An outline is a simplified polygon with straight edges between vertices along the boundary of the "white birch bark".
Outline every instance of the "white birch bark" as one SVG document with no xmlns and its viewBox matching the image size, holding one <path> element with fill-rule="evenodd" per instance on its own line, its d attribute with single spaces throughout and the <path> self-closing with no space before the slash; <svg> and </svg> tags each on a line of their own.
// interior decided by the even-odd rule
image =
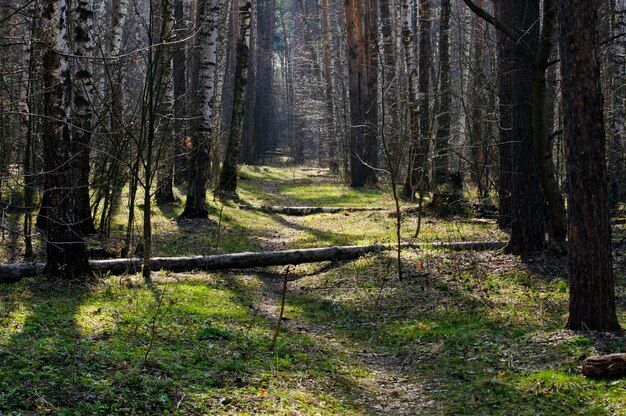
<svg viewBox="0 0 626 416">
<path fill-rule="evenodd" d="M 90 150 L 92 131 L 94 88 L 93 79 L 93 69 L 94 47 L 92 38 L 93 34 L 93 0 L 77 0 L 71 14 L 73 22 L 73 45 L 74 64 L 72 70 L 72 150 L 74 173 L 73 177 L 76 196 L 76 211 L 81 228 L 86 235 L 96 233 L 90 209 L 89 186 L 90 162 Z"/>
<path fill-rule="evenodd" d="M 208 216 L 208 210 L 206 204 L 206 187 L 210 165 L 210 155 L 212 135 L 215 89 L 215 79 L 217 60 L 217 50 L 219 26 L 220 6 L 220 0 L 201 0 L 197 6 L 197 22 L 196 51 L 198 63 L 197 77 L 193 76 L 195 85 L 191 88 L 198 93 L 198 107 L 197 122 L 192 139 L 192 152 L 190 162 L 190 174 L 185 211 L 181 216 L 191 218 L 199 218 Z"/>
<path fill-rule="evenodd" d="M 46 117 L 43 117 L 42 141 L 44 154 L 44 194 L 40 215 L 47 237 L 47 263 L 45 272 L 51 275 L 67 277 L 81 277 L 88 273 L 89 268 L 86 248 L 77 228 L 74 197 L 72 186 L 72 166 L 69 129 L 71 107 L 69 101 L 70 90 L 69 83 L 70 77 L 67 57 L 69 53 L 67 26 L 67 2 L 63 0 L 44 0 L 42 6 L 42 41 L 46 47 L 42 59 L 44 71 L 43 76 L 43 110 Z"/>
</svg>

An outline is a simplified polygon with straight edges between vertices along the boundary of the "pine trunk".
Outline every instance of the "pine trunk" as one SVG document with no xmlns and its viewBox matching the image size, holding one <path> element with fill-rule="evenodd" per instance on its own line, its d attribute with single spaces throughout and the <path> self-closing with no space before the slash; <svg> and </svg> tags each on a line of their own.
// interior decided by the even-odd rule
<svg viewBox="0 0 626 416">
<path fill-rule="evenodd" d="M 575 330 L 620 330 L 616 314 L 616 305 L 612 263 L 611 234 L 606 183 L 605 150 L 605 136 L 599 52 L 598 14 L 595 0 L 571 0 L 561 3 L 558 14 L 560 29 L 561 73 L 563 85 L 564 113 L 564 130 L 567 166 L 569 264 L 570 280 L 570 312 L 567 328 Z"/>
<path fill-rule="evenodd" d="M 543 196 L 539 180 L 537 163 L 533 152 L 532 109 L 531 85 L 533 58 L 529 55 L 505 34 L 498 30 L 499 54 L 499 80 L 501 139 L 500 155 L 501 173 L 501 213 L 510 217 L 511 237 L 506 251 L 517 254 L 526 253 L 544 249 Z M 539 17 L 539 2 L 520 2 L 512 0 L 507 0 L 497 4 L 497 17 L 507 26 L 524 33 L 526 43 L 536 46 L 539 39 L 539 33 L 536 23 Z"/>
<path fill-rule="evenodd" d="M 377 9 L 375 0 L 346 0 L 345 7 L 345 24 L 349 53 L 349 63 L 348 70 L 350 87 L 349 91 L 351 122 L 350 147 L 350 159 L 351 187 L 360 187 L 375 184 L 377 180 L 376 170 L 378 162 L 377 127 L 377 76 L 378 72 L 376 51 L 377 27 Z"/>
</svg>

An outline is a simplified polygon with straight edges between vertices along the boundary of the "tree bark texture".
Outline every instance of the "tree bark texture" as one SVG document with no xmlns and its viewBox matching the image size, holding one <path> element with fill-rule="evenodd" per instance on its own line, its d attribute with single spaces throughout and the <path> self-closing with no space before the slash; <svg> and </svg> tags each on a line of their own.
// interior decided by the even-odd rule
<svg viewBox="0 0 626 416">
<path fill-rule="evenodd" d="M 67 3 L 63 0 L 47 0 L 42 2 L 42 40 L 46 47 L 43 57 L 43 109 L 44 113 L 42 143 L 45 156 L 44 161 L 45 176 L 44 183 L 45 204 L 42 208 L 46 215 L 45 228 L 47 262 L 43 272 L 49 275 L 72 279 L 85 277 L 90 274 L 87 251 L 78 226 L 78 219 L 75 207 L 75 190 L 73 186 L 74 165 L 75 161 L 72 156 L 69 126 L 71 108 L 69 98 L 71 89 L 69 85 L 70 75 L 67 55 L 69 54 L 67 23 Z"/>
<path fill-rule="evenodd" d="M 80 228 L 83 235 L 95 234 L 96 230 L 92 216 L 89 191 L 91 138 L 92 131 L 94 87 L 93 80 L 93 67 L 94 47 L 92 38 L 93 28 L 93 0 L 81 0 L 75 1 L 71 15 L 73 19 L 73 31 L 72 42 L 74 59 L 72 69 L 72 98 L 72 147 L 74 175 L 73 174 L 75 193 L 76 213 Z"/>
<path fill-rule="evenodd" d="M 351 123 L 350 142 L 350 159 L 351 187 L 360 187 L 375 184 L 377 180 L 376 170 L 378 162 L 377 129 L 377 81 L 378 75 L 376 50 L 377 36 L 377 5 L 375 0 L 345 0 L 345 26 L 346 30 L 349 60 L 348 70 Z"/>
<path fill-rule="evenodd" d="M 250 41 L 251 5 L 251 0 L 241 1 L 240 8 L 240 33 L 237 45 L 237 60 L 235 72 L 235 82 L 231 126 L 223 165 L 220 175 L 219 183 L 216 192 L 223 195 L 235 195 L 237 186 L 237 172 L 242 141 L 245 94 L 246 90 Z"/>
<path fill-rule="evenodd" d="M 155 135 L 157 142 L 158 159 L 155 160 L 157 172 L 157 187 L 154 198 L 160 203 L 170 203 L 175 202 L 173 186 L 175 159 L 175 135 L 173 130 L 174 124 L 174 89 L 173 66 L 173 47 L 169 44 L 173 38 L 174 20 L 174 0 L 154 0 L 155 20 L 153 31 L 153 40 L 156 44 L 157 74 L 155 79 L 159 97 L 157 109 L 158 117 Z"/>
<path fill-rule="evenodd" d="M 403 192 L 404 197 L 412 198 L 419 191 L 420 199 L 429 188 L 428 171 L 428 158 L 430 150 L 430 114 L 429 107 L 430 85 L 430 72 L 432 64 L 431 29 L 431 0 L 421 0 L 419 4 L 419 65 L 417 69 L 414 64 L 410 66 L 410 77 L 415 80 L 414 72 L 417 71 L 417 82 L 416 98 L 417 120 L 414 120 L 415 116 L 411 117 L 411 136 L 409 154 L 409 168 Z M 415 42 L 415 31 L 411 39 Z M 417 15 L 412 18 L 417 20 Z M 409 48 L 414 47 L 410 43 Z M 417 126 L 412 125 L 417 122 Z"/>
<path fill-rule="evenodd" d="M 550 247 L 557 250 L 562 250 L 565 243 L 567 231 L 565 203 L 557 181 L 553 157 L 552 146 L 547 125 L 547 112 L 546 98 L 547 90 L 546 75 L 553 46 L 553 40 L 556 22 L 556 0 L 544 0 L 543 4 L 544 8 L 542 18 L 541 37 L 533 65 L 532 86 L 533 118 L 533 145 L 542 181 L 544 192 L 548 206 L 548 214 L 550 222 L 549 239 Z"/>
<path fill-rule="evenodd" d="M 531 86 L 533 58 L 521 48 L 505 33 L 498 31 L 499 54 L 499 84 L 501 133 L 500 156 L 500 185 L 501 201 L 500 212 L 506 216 L 510 215 L 511 238 L 507 251 L 518 254 L 541 250 L 544 246 L 543 199 L 538 174 L 538 168 L 533 151 L 532 112 Z M 512 0 L 506 0 L 496 4 L 496 16 L 502 23 L 515 30 L 525 34 L 525 43 L 533 45 L 530 50 L 535 50 L 539 37 L 537 22 L 539 15 L 539 2 L 520 2 Z"/>
<path fill-rule="evenodd" d="M 434 185 L 440 185 L 447 181 L 449 170 L 449 154 L 451 125 L 452 105 L 451 75 L 450 52 L 450 32 L 451 0 L 442 0 L 441 4 L 440 21 L 439 46 L 439 73 L 440 83 L 436 114 L 437 120 L 437 129 L 435 143 L 435 153 L 433 179 Z"/>
<path fill-rule="evenodd" d="M 257 0 L 256 14 L 258 27 L 257 36 L 257 43 L 255 51 L 256 63 L 256 78 L 254 99 L 254 127 L 251 139 L 252 163 L 259 163 L 263 161 L 265 153 L 270 149 L 272 142 L 273 110 L 273 63 L 275 20 L 275 0 Z"/>
<path fill-rule="evenodd" d="M 626 39 L 623 35 L 626 31 L 626 5 L 624 0 L 613 0 L 613 36 L 616 37 L 611 46 L 610 61 L 612 74 L 611 79 L 611 99 L 610 132 L 608 139 L 608 178 L 609 200 L 611 208 L 616 208 L 619 202 L 626 202 L 626 196 L 626 84 L 626 63 L 623 58 L 626 54 Z"/>
<path fill-rule="evenodd" d="M 606 181 L 605 150 L 605 136 L 600 69 L 598 19 L 597 6 L 594 0 L 562 0 L 559 4 L 559 35 L 564 106 L 564 134 L 567 170 L 568 220 L 570 299 L 569 317 L 567 328 L 577 330 L 620 330 L 617 318 L 612 263 L 611 238 Z"/>
<path fill-rule="evenodd" d="M 208 210 L 206 202 L 207 185 L 210 166 L 210 151 L 212 146 L 214 105 L 217 57 L 217 42 L 220 5 L 219 0 L 203 0 L 198 3 L 197 8 L 196 42 L 198 69 L 194 75 L 192 88 L 197 94 L 197 105 L 198 111 L 192 135 L 192 151 L 190 159 L 187 195 L 185 208 L 181 216 L 187 218 L 204 218 L 208 216 Z"/>
</svg>

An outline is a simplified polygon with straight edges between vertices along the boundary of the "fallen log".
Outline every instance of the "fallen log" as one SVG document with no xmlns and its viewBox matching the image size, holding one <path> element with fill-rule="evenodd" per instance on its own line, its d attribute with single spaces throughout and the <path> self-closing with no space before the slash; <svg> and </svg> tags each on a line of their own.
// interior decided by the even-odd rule
<svg viewBox="0 0 626 416">
<path fill-rule="evenodd" d="M 264 206 L 242 205 L 238 205 L 239 209 L 266 212 L 294 216 L 303 216 L 321 213 L 359 212 L 385 211 L 385 208 L 355 207 L 298 207 L 276 206 Z"/>
<path fill-rule="evenodd" d="M 216 270 L 239 269 L 285 265 L 291 265 L 329 261 L 349 260 L 357 258 L 365 254 L 397 249 L 397 245 L 368 245 L 366 246 L 344 246 L 260 252 L 251 252 L 205 256 L 171 257 L 156 257 L 151 259 L 151 270 L 166 270 L 174 272 L 184 272 L 198 270 Z M 127 273 L 134 273 L 140 271 L 142 266 L 142 259 L 123 259 L 91 260 L 90 265 L 95 273 L 117 275 Z M 26 277 L 30 277 L 42 274 L 45 266 L 44 262 L 0 265 L 0 283 L 14 283 Z M 490 250 L 505 247 L 505 242 L 492 241 L 488 242 L 425 243 L 410 243 L 402 244 L 402 248 L 424 248 L 447 249 L 456 251 L 471 250 Z"/>
<path fill-rule="evenodd" d="M 619 354 L 615 354 L 600 356 L 593 356 L 585 359 L 582 364 L 582 372 L 586 377 L 593 378 L 616 377 L 626 377 L 626 354 L 623 353 Z"/>
</svg>

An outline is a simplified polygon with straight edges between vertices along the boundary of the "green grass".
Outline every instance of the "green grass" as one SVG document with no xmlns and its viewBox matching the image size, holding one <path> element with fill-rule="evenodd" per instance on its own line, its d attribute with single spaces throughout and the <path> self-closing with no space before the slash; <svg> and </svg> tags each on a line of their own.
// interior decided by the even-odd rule
<svg viewBox="0 0 626 416">
<path fill-rule="evenodd" d="M 626 380 L 587 380 L 579 374 L 580 359 L 591 354 L 626 351 L 626 337 L 566 332 L 568 286 L 563 259 L 541 257 L 519 258 L 494 252 L 470 253 L 407 250 L 403 254 L 404 280 L 398 283 L 394 257 L 389 253 L 364 257 L 352 262 L 303 265 L 291 269 L 283 324 L 275 351 L 269 351 L 279 300 L 271 280 L 284 276 L 285 268 L 216 273 L 155 273 L 154 285 L 146 285 L 138 276 L 106 277 L 98 286 L 86 287 L 35 278 L 0 287 L 0 414 L 103 415 L 253 415 L 368 415 L 373 414 L 472 415 L 626 415 Z M 236 203 L 210 200 L 210 220 L 176 221 L 185 204 L 153 205 L 154 255 L 184 255 L 356 244 L 395 242 L 392 202 L 387 187 L 351 191 L 323 172 L 283 168 L 243 167 L 240 199 L 252 204 L 386 207 L 389 211 L 314 215 L 293 217 L 237 209 Z M 419 241 L 498 240 L 506 237 L 492 221 L 442 220 L 423 218 Z M 119 247 L 128 211 L 119 209 L 108 246 Z M 617 274 L 619 319 L 626 326 L 624 278 Z M 20 249 L 19 238 L 0 245 L 3 260 Z M 405 216 L 401 231 L 407 241 L 415 230 L 417 218 Z M 395 401 L 396 408 L 379 407 Z"/>
</svg>

